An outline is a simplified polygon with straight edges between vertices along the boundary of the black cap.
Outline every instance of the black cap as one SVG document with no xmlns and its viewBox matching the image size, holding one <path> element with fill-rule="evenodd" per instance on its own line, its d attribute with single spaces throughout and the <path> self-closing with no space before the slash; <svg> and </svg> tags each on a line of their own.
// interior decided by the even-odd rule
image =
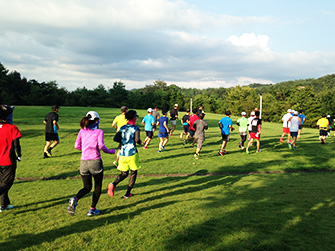
<svg viewBox="0 0 335 251">
<path fill-rule="evenodd" d="M 134 110 L 130 110 L 125 114 L 125 118 L 128 120 L 131 120 L 135 118 L 136 117 L 138 117 L 137 112 Z"/>
<path fill-rule="evenodd" d="M 8 105 L 0 105 L 0 119 L 5 120 L 6 120 L 6 119 L 13 111 L 13 109 Z"/>
</svg>

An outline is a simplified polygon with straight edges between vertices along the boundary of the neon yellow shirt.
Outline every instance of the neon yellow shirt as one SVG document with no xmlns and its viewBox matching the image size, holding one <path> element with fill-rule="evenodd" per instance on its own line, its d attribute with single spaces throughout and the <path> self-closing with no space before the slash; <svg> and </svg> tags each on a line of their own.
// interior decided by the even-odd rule
<svg viewBox="0 0 335 251">
<path fill-rule="evenodd" d="M 317 125 L 318 125 L 320 130 L 327 130 L 328 124 L 329 122 L 327 118 L 322 118 L 317 121 Z"/>
<path fill-rule="evenodd" d="M 126 125 L 128 121 L 125 117 L 125 114 L 121 114 L 117 116 L 116 116 L 114 120 L 113 121 L 112 126 L 114 126 L 112 127 L 117 126 L 117 132 L 118 132 L 120 128 L 124 125 Z"/>
</svg>

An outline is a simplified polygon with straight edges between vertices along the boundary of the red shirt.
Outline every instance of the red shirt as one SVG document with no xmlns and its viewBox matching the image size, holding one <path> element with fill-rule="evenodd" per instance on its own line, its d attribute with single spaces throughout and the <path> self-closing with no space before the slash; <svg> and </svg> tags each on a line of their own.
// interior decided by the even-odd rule
<svg viewBox="0 0 335 251">
<path fill-rule="evenodd" d="M 21 133 L 18 128 L 14 125 L 6 123 L 4 124 L 0 124 L 0 166 L 8 166 L 12 164 L 9 156 L 12 146 L 13 141 L 18 138 L 22 137 Z"/>
<path fill-rule="evenodd" d="M 195 114 L 192 114 L 189 118 L 190 124 L 189 129 L 195 131 L 195 129 L 193 127 L 194 122 L 200 118 Z"/>
</svg>

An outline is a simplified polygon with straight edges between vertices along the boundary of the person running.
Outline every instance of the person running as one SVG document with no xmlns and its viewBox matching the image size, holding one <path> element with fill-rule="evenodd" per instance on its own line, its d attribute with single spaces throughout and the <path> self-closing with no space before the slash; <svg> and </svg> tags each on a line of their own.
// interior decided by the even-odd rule
<svg viewBox="0 0 335 251">
<path fill-rule="evenodd" d="M 121 143 L 120 160 L 118 168 L 121 172 L 121 174 L 117 176 L 113 183 L 108 184 L 108 195 L 113 198 L 115 189 L 118 184 L 126 178 L 128 177 L 130 170 L 131 172 L 127 190 L 124 196 L 127 199 L 133 196 L 131 192 L 135 184 L 137 176 L 137 172 L 141 167 L 139 163 L 139 156 L 136 144 L 142 145 L 142 141 L 140 139 L 140 131 L 139 127 L 135 125 L 138 116 L 136 110 L 129 110 L 126 114 L 126 118 L 128 121 L 126 125 L 122 126 L 118 132 L 114 137 L 114 141 Z"/>
<path fill-rule="evenodd" d="M 319 139 L 321 143 L 321 144 L 325 144 L 325 140 L 327 135 L 327 131 L 329 126 L 329 122 L 327 118 L 326 119 L 326 114 L 324 114 L 321 116 L 323 117 L 318 120 L 316 125 L 319 127 Z"/>
<path fill-rule="evenodd" d="M 290 143 L 288 143 L 289 149 L 296 149 L 296 145 L 295 143 L 297 139 L 298 135 L 299 127 L 302 123 L 301 119 L 297 116 L 299 115 L 298 111 L 294 111 L 293 116 L 294 117 L 290 117 L 287 123 L 287 128 L 288 126 L 288 124 L 291 123 L 290 132 L 290 136 L 291 134 L 292 139 Z"/>
<path fill-rule="evenodd" d="M 299 112 L 298 116 L 300 119 L 301 120 L 301 124 L 299 124 L 299 127 L 298 134 L 297 138 L 300 139 L 301 135 L 301 130 L 302 132 L 303 125 L 305 122 L 306 118 L 304 114 L 303 115 L 303 110 L 299 110 Z"/>
<path fill-rule="evenodd" d="M 186 113 L 181 120 L 181 123 L 183 127 L 184 131 L 180 134 L 180 138 L 183 138 L 183 135 L 186 135 L 186 139 L 188 137 L 189 133 L 189 123 L 190 111 L 191 110 L 187 109 Z"/>
<path fill-rule="evenodd" d="M 14 183 L 16 170 L 17 166 L 17 162 L 22 160 L 20 141 L 19 141 L 22 136 L 21 132 L 16 126 L 11 124 L 6 120 L 13 111 L 10 106 L 6 105 L 1 105 L 0 108 L 0 198 L 1 202 L 0 213 L 6 210 L 13 209 L 13 205 L 11 205 L 8 193 Z"/>
<path fill-rule="evenodd" d="M 250 135 L 252 128 L 251 122 L 255 117 L 255 111 L 253 111 L 250 113 L 250 117 L 248 119 L 248 125 L 249 137 L 248 141 L 250 141 Z"/>
<path fill-rule="evenodd" d="M 153 109 L 152 108 L 148 108 L 147 112 L 149 113 L 143 118 L 142 123 L 145 127 L 146 137 L 144 141 L 144 149 L 148 149 L 148 146 L 153 136 L 153 125 L 155 125 L 155 120 L 154 116 L 152 116 Z"/>
<path fill-rule="evenodd" d="M 332 115 L 327 115 L 328 123 L 329 123 L 327 133 L 327 137 L 330 137 L 331 136 L 330 133 L 332 127 L 331 126 L 332 121 L 331 116 Z"/>
<path fill-rule="evenodd" d="M 78 134 L 75 144 L 75 149 L 82 151 L 80 166 L 80 173 L 83 183 L 83 188 L 79 190 L 75 197 L 69 198 L 69 205 L 67 209 L 68 214 L 74 215 L 79 200 L 89 193 L 92 188 L 92 176 L 94 180 L 94 191 L 92 197 L 92 203 L 87 215 L 88 216 L 98 215 L 100 212 L 96 207 L 100 197 L 101 193 L 103 178 L 103 163 L 102 163 L 100 151 L 110 154 L 115 154 L 115 149 L 108 149 L 104 143 L 104 132 L 99 127 L 100 118 L 98 113 L 94 111 L 89 111 L 84 118 L 80 121 L 80 126 L 81 128 Z"/>
<path fill-rule="evenodd" d="M 290 128 L 291 122 L 287 123 L 290 117 L 292 117 L 292 113 L 291 115 L 292 110 L 290 109 L 288 109 L 286 114 L 282 117 L 283 127 L 283 133 L 280 139 L 280 143 L 283 143 L 283 139 L 286 134 L 287 134 L 288 138 L 288 141 L 286 142 L 290 143 Z"/>
<path fill-rule="evenodd" d="M 172 126 L 170 130 L 170 136 L 172 136 L 174 131 L 176 127 L 178 116 L 178 104 L 175 104 L 173 109 L 170 112 L 170 122 Z"/>
<path fill-rule="evenodd" d="M 198 109 L 193 109 L 192 112 L 193 113 L 189 118 L 189 133 L 185 140 L 183 142 L 184 147 L 185 145 L 185 144 L 189 142 L 189 141 L 194 139 L 194 135 L 196 130 L 195 129 L 193 126 L 193 125 L 199 118 L 197 114 Z"/>
<path fill-rule="evenodd" d="M 169 139 L 168 119 L 167 116 L 167 110 L 163 109 L 162 111 L 162 115 L 159 119 L 157 123 L 157 124 L 159 127 L 159 131 L 158 136 L 160 139 L 159 148 L 158 153 L 165 151 L 165 146 L 167 143 Z"/>
<path fill-rule="evenodd" d="M 154 116 L 155 120 L 155 125 L 153 127 L 153 134 L 154 134 L 156 129 L 158 118 L 159 120 L 160 115 L 158 109 L 158 107 L 155 107 L 153 112 L 152 115 Z"/>
<path fill-rule="evenodd" d="M 128 120 L 125 117 L 126 112 L 127 114 L 128 108 L 126 106 L 122 106 L 121 109 L 121 114 L 115 117 L 115 118 L 112 123 L 112 125 L 116 130 L 116 134 L 122 126 L 127 124 Z M 113 163 L 113 164 L 116 168 L 118 165 L 119 160 L 120 156 L 120 145 L 119 145 L 116 157 L 116 159 Z"/>
<path fill-rule="evenodd" d="M 195 132 L 193 146 L 196 141 L 197 143 L 197 147 L 195 155 L 194 154 L 195 159 L 198 159 L 200 151 L 201 151 L 203 143 L 205 140 L 205 130 L 209 129 L 208 128 L 208 124 L 204 119 L 205 115 L 206 114 L 202 113 L 199 115 L 199 119 L 194 122 L 193 126 L 196 130 Z"/>
<path fill-rule="evenodd" d="M 237 120 L 237 124 L 239 127 L 239 133 L 241 138 L 241 142 L 239 142 L 239 149 L 240 147 L 242 151 L 243 150 L 245 149 L 244 144 L 247 138 L 247 133 L 248 129 L 249 121 L 246 117 L 247 114 L 244 110 L 241 114 L 242 117 Z"/>
<path fill-rule="evenodd" d="M 44 148 L 44 154 L 43 158 L 48 158 L 52 156 L 51 152 L 59 143 L 59 137 L 58 132 L 59 128 L 58 121 L 59 117 L 58 112 L 60 107 L 57 105 L 53 105 L 52 108 L 52 112 L 48 113 L 45 118 L 43 122 L 46 126 L 45 127 L 45 138 L 46 144 Z"/>
<path fill-rule="evenodd" d="M 233 131 L 234 129 L 232 126 L 231 112 L 229 111 L 227 111 L 225 112 L 226 116 L 221 119 L 218 123 L 221 130 L 222 139 L 223 141 L 219 152 L 217 153 L 222 156 L 227 153 L 225 147 L 226 149 L 227 142 L 229 142 L 229 137 L 230 131 Z"/>
<path fill-rule="evenodd" d="M 201 117 L 199 115 L 205 112 L 203 110 L 203 106 L 201 103 L 198 107 L 197 114 L 198 117 Z"/>
<path fill-rule="evenodd" d="M 255 138 L 257 142 L 257 153 L 261 151 L 260 148 L 260 141 L 261 129 L 262 121 L 259 117 L 261 112 L 257 111 L 255 113 L 255 118 L 251 121 L 252 129 L 250 133 L 250 136 L 251 140 L 249 141 L 246 149 L 246 153 L 249 154 L 249 148 L 252 144 Z"/>
</svg>

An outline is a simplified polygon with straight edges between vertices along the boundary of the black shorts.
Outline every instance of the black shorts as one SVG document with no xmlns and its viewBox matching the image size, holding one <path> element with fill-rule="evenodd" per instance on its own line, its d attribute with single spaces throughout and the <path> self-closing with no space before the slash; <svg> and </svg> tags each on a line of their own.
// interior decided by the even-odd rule
<svg viewBox="0 0 335 251">
<path fill-rule="evenodd" d="M 156 129 L 156 122 L 153 126 L 153 129 Z"/>
<path fill-rule="evenodd" d="M 146 136 L 151 139 L 152 139 L 153 135 L 153 132 L 151 131 L 146 131 Z"/>
<path fill-rule="evenodd" d="M 59 138 L 58 133 L 45 133 L 45 141 L 59 141 Z"/>
<path fill-rule="evenodd" d="M 189 133 L 190 131 L 190 136 L 193 137 L 195 133 L 195 130 L 191 130 L 190 128 Z"/>
<path fill-rule="evenodd" d="M 185 126 L 183 126 L 184 132 L 184 133 L 188 133 L 190 130 L 189 129 L 189 125 Z"/>
<path fill-rule="evenodd" d="M 301 130 L 303 126 L 301 123 L 299 126 L 299 130 Z"/>
<path fill-rule="evenodd" d="M 229 135 L 224 134 L 220 134 L 222 135 L 222 140 L 224 141 L 229 142 Z"/>
<path fill-rule="evenodd" d="M 319 130 L 320 136 L 327 136 L 327 131 L 325 130 Z"/>
</svg>

